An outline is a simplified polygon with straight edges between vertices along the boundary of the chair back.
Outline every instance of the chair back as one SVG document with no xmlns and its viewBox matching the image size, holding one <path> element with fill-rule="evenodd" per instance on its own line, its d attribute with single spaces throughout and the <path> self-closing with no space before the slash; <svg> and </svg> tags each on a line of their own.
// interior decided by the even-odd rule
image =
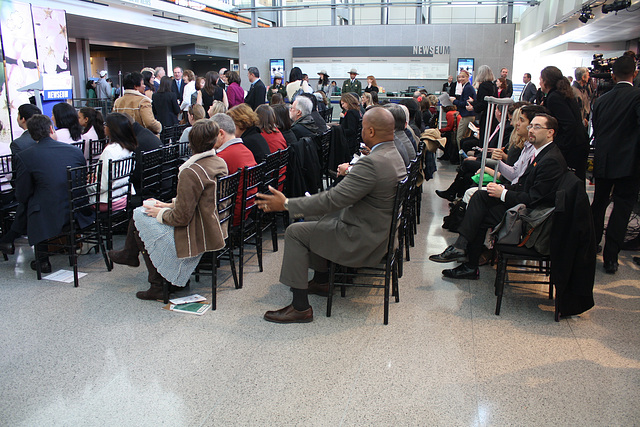
<svg viewBox="0 0 640 427">
<path fill-rule="evenodd" d="M 326 123 L 331 123 L 333 115 L 333 105 L 329 105 L 323 112 L 323 119 L 324 119 Z"/>
<path fill-rule="evenodd" d="M 171 126 L 163 128 L 163 129 L 160 135 L 161 140 L 163 145 L 168 145 L 177 144 L 181 137 L 184 130 L 190 125 L 185 124 L 183 125 L 179 125 Z"/>
<path fill-rule="evenodd" d="M 182 162 L 179 159 L 179 148 L 178 144 L 162 146 L 163 151 L 161 169 L 160 187 L 158 196 L 163 200 L 168 201 L 176 196 L 179 167 Z"/>
<path fill-rule="evenodd" d="M 409 177 L 406 177 L 398 183 L 393 207 L 390 227 L 386 261 L 388 269 L 394 263 L 395 263 L 398 258 L 402 257 L 402 247 L 400 244 L 396 245 L 396 235 L 404 213 L 403 206 L 404 202 L 406 199 L 409 186 Z"/>
<path fill-rule="evenodd" d="M 274 188 L 278 189 L 278 181 L 280 166 L 280 150 L 272 153 L 267 156 L 264 161 L 265 165 L 263 171 L 263 178 L 262 187 L 260 191 L 264 193 L 264 192 L 268 191 L 268 186 L 272 186 Z"/>
<path fill-rule="evenodd" d="M 11 201 L 6 198 L 12 199 L 14 191 L 13 188 L 14 179 L 13 168 L 13 156 L 10 154 L 0 156 L 0 190 L 1 200 L 4 205 L 7 201 Z"/>
<path fill-rule="evenodd" d="M 109 159 L 108 166 L 108 211 L 111 215 L 113 212 L 113 201 L 126 196 L 126 201 L 125 208 L 129 205 L 129 201 L 131 196 L 132 181 L 131 177 L 135 163 L 135 158 L 132 154 L 132 156 L 116 160 Z"/>
<path fill-rule="evenodd" d="M 69 204 L 70 223 L 73 229 L 77 216 L 91 217 L 93 223 L 98 223 L 99 203 L 99 197 L 101 185 L 102 169 L 103 167 L 102 162 L 96 162 L 84 166 L 73 168 L 67 166 L 67 177 Z"/>
<path fill-rule="evenodd" d="M 234 210 L 238 193 L 238 188 L 240 183 L 240 179 L 242 171 L 239 168 L 235 173 L 222 177 L 218 178 L 216 192 L 217 202 L 218 218 L 223 230 L 227 230 L 232 222 L 234 215 Z"/>
<path fill-rule="evenodd" d="M 177 145 L 178 145 L 179 157 L 183 163 L 185 161 L 192 156 L 192 151 L 188 141 L 186 142 L 178 142 Z"/>
<path fill-rule="evenodd" d="M 102 153 L 108 142 L 108 138 L 103 138 L 96 140 L 90 140 L 87 142 L 89 145 L 89 158 L 87 159 L 89 163 L 94 163 L 98 161 L 100 156 Z"/>
<path fill-rule="evenodd" d="M 291 149 L 292 148 L 288 147 L 283 150 L 279 150 L 279 162 L 278 183 L 278 187 L 277 187 L 279 191 L 283 192 L 286 187 L 288 175 L 288 171 L 287 166 L 289 162 L 289 158 Z"/>
<path fill-rule="evenodd" d="M 241 206 L 241 210 L 244 214 L 243 219 L 256 207 L 255 201 L 258 190 L 261 188 L 264 176 L 264 169 L 266 165 L 264 161 L 257 165 L 249 167 L 245 167 L 243 171 L 242 201 Z"/>
<path fill-rule="evenodd" d="M 140 173 L 137 184 L 139 191 L 138 195 L 141 200 L 145 200 L 149 198 L 158 198 L 158 194 L 162 177 L 162 165 L 164 148 L 162 147 L 157 149 L 141 152 L 139 160 L 140 164 Z"/>
<path fill-rule="evenodd" d="M 85 156 L 85 158 L 89 157 L 89 153 L 87 152 L 85 152 L 85 148 L 86 144 L 84 140 L 80 140 L 80 141 L 70 143 L 70 145 L 74 146 L 78 148 L 82 151 Z"/>
</svg>

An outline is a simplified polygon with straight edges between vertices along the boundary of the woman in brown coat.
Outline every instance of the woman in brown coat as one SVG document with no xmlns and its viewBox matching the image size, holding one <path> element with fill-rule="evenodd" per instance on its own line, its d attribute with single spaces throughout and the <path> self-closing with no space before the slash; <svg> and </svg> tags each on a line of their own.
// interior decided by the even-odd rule
<svg viewBox="0 0 640 427">
<path fill-rule="evenodd" d="M 226 163 L 216 155 L 215 150 L 219 145 L 216 141 L 220 130 L 215 122 L 208 120 L 198 120 L 189 133 L 189 141 L 193 154 L 180 168 L 178 174 L 177 195 L 170 204 L 151 199 L 145 200 L 143 206 L 134 210 L 133 218 L 130 222 L 124 249 L 120 251 L 109 251 L 109 257 L 113 263 L 137 267 L 139 263 L 138 255 L 141 251 L 149 273 L 148 279 L 151 285 L 147 291 L 141 291 L 136 294 L 139 299 L 150 300 L 161 299 L 163 292 L 163 278 L 171 283 L 170 292 L 185 286 L 204 252 L 220 250 L 224 245 L 224 240 L 227 235 L 227 230 L 222 228 L 217 215 L 216 196 L 217 178 L 228 174 Z"/>
</svg>

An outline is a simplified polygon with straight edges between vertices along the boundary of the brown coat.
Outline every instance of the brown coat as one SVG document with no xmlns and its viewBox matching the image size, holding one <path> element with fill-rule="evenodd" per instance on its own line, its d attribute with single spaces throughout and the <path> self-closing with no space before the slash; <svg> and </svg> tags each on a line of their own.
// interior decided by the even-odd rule
<svg viewBox="0 0 640 427">
<path fill-rule="evenodd" d="M 133 119 L 144 127 L 150 130 L 156 134 L 159 134 L 162 130 L 162 125 L 159 121 L 155 119 L 152 109 L 152 104 L 150 99 L 146 96 L 135 90 L 126 89 L 122 97 L 118 98 L 114 103 L 113 111 L 128 114 L 133 117 Z"/>
<path fill-rule="evenodd" d="M 218 216 L 216 196 L 217 178 L 228 174 L 226 163 L 211 150 L 203 153 L 195 154 L 181 166 L 178 176 L 177 195 L 174 200 L 172 208 L 164 208 L 158 213 L 157 220 L 162 223 L 173 226 L 177 257 L 181 258 L 192 257 L 205 252 L 218 250 L 224 247 L 224 241 L 227 236 L 227 230 L 221 227 Z"/>
</svg>

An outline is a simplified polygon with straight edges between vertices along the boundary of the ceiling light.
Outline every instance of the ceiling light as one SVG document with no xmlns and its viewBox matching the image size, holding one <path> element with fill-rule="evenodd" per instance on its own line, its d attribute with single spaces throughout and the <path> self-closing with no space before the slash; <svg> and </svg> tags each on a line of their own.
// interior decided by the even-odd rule
<svg viewBox="0 0 640 427">
<path fill-rule="evenodd" d="M 587 23 L 589 19 L 593 19 L 594 18 L 594 14 L 592 12 L 591 7 L 587 6 L 586 6 L 582 8 L 579 18 L 578 17 L 579 21 L 585 24 Z"/>
</svg>

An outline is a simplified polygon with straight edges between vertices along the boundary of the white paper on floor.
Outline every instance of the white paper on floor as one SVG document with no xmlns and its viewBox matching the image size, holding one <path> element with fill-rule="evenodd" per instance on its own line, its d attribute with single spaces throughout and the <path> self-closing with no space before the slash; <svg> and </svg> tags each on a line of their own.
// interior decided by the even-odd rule
<svg viewBox="0 0 640 427">
<path fill-rule="evenodd" d="M 44 279 L 68 283 L 72 283 L 74 280 L 74 275 L 73 271 L 70 271 L 61 269 L 47 276 L 43 276 Z M 78 272 L 78 278 L 85 277 L 87 273 Z"/>
</svg>

